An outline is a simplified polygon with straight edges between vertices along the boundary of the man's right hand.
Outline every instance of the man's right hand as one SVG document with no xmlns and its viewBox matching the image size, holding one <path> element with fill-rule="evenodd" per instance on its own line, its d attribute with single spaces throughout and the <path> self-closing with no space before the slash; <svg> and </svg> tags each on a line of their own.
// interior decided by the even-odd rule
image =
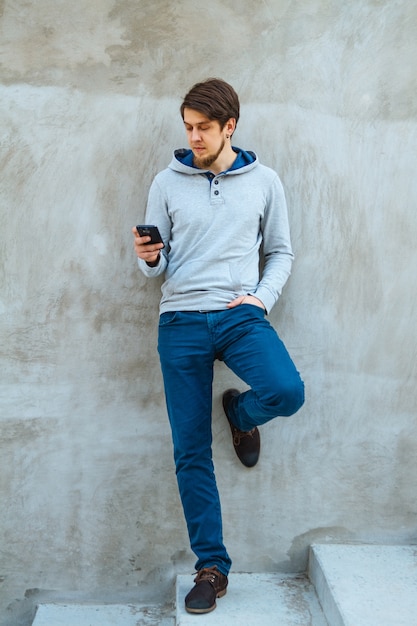
<svg viewBox="0 0 417 626">
<path fill-rule="evenodd" d="M 163 243 L 155 244 L 150 244 L 148 243 L 152 238 L 149 236 L 140 237 L 135 226 L 134 228 L 133 226 L 132 231 L 134 238 L 134 247 L 137 257 L 143 260 L 152 266 L 156 266 L 159 260 L 160 251 L 163 247 Z"/>
</svg>

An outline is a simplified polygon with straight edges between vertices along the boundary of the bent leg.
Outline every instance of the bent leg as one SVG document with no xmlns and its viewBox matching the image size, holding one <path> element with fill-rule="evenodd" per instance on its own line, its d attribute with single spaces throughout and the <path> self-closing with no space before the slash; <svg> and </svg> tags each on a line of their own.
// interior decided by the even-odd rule
<svg viewBox="0 0 417 626">
<path fill-rule="evenodd" d="M 248 431 L 278 416 L 289 416 L 297 412 L 304 402 L 304 385 L 296 368 L 284 345 L 275 330 L 265 318 L 262 309 L 249 305 L 242 305 L 231 311 L 237 314 L 235 319 L 230 319 L 229 340 L 223 351 L 223 360 L 251 389 L 237 396 L 229 406 L 230 418 L 238 429 Z"/>
</svg>

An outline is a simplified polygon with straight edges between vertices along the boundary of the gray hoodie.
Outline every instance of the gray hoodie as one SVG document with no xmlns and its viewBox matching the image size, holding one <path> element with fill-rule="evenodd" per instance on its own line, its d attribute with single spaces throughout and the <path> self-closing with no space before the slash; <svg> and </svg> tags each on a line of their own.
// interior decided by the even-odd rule
<svg viewBox="0 0 417 626">
<path fill-rule="evenodd" d="M 280 179 L 273 170 L 260 164 L 256 154 L 233 148 L 239 154 L 231 169 L 217 175 L 192 166 L 191 150 L 176 150 L 169 167 L 156 176 L 150 188 L 145 223 L 157 225 L 165 245 L 157 267 L 151 267 L 138 258 L 140 268 L 147 277 L 158 276 L 165 272 L 159 313 L 170 311 L 205 311 L 226 309 L 229 302 L 241 295 L 253 295 L 262 301 L 268 313 L 277 300 L 289 276 L 293 258 L 285 197 Z M 262 244 L 262 262 L 260 253 Z"/>
</svg>

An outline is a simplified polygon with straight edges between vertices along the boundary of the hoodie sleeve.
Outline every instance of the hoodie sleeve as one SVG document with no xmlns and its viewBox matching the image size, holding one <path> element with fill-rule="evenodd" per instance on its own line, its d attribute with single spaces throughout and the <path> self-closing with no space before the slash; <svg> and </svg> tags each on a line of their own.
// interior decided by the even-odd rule
<svg viewBox="0 0 417 626">
<path fill-rule="evenodd" d="M 156 178 L 155 178 L 150 188 L 145 219 L 146 224 L 156 225 L 158 228 L 165 246 L 161 251 L 159 263 L 154 267 L 149 266 L 144 260 L 138 258 L 138 266 L 145 276 L 150 277 L 155 277 L 161 275 L 166 269 L 168 262 L 169 245 L 171 229 L 171 221 L 168 212 L 168 205 L 167 200 Z"/>
<path fill-rule="evenodd" d="M 287 207 L 283 188 L 280 180 L 277 175 L 271 184 L 267 198 L 267 205 L 261 225 L 263 240 L 263 247 L 264 265 L 260 281 L 256 289 L 252 294 L 262 301 L 268 314 L 277 301 L 290 274 L 294 256 L 292 250 Z"/>
</svg>

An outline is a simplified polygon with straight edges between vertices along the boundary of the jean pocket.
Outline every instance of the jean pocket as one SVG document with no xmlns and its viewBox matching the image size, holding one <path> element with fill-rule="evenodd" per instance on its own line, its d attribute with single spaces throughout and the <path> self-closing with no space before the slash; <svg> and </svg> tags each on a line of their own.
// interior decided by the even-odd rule
<svg viewBox="0 0 417 626">
<path fill-rule="evenodd" d="M 265 309 L 264 308 L 257 305 L 250 303 L 246 303 L 244 302 L 238 306 L 243 307 L 248 307 L 248 309 L 247 310 L 257 314 L 262 317 L 264 317 L 266 313 Z"/>
<path fill-rule="evenodd" d="M 177 316 L 177 312 L 175 311 L 169 311 L 161 314 L 159 320 L 159 327 L 165 326 L 170 324 L 174 322 Z"/>
</svg>

